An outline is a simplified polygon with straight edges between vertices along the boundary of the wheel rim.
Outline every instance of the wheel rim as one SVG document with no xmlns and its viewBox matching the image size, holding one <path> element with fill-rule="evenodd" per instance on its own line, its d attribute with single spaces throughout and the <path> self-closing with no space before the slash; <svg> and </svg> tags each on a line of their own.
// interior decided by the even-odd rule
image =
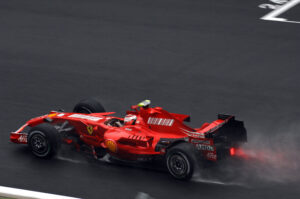
<svg viewBox="0 0 300 199">
<path fill-rule="evenodd" d="M 46 154 L 49 150 L 49 145 L 45 136 L 40 132 L 35 132 L 31 138 L 30 145 L 32 149 L 33 152 L 39 155 L 43 155 Z"/>
<path fill-rule="evenodd" d="M 169 169 L 172 174 L 177 177 L 183 176 L 187 175 L 188 171 L 189 168 L 188 163 L 186 159 L 182 154 L 177 153 L 175 154 L 174 154 L 170 157 L 168 163 L 169 161 Z"/>
</svg>

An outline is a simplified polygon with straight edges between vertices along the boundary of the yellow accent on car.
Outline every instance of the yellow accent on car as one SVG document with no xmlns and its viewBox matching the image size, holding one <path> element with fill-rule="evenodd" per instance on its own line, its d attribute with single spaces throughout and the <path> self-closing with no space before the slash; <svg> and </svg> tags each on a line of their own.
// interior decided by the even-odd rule
<svg viewBox="0 0 300 199">
<path fill-rule="evenodd" d="M 87 125 L 87 130 L 90 135 L 92 135 L 93 131 L 93 126 L 89 125 L 88 127 Z"/>
<path fill-rule="evenodd" d="M 144 107 L 150 105 L 151 101 L 149 100 L 145 100 L 141 102 L 138 104 L 138 107 Z"/>
<path fill-rule="evenodd" d="M 106 140 L 105 143 L 106 147 L 112 152 L 116 153 L 117 151 L 117 143 L 116 145 L 115 141 L 111 140 Z"/>
<path fill-rule="evenodd" d="M 57 113 L 51 113 L 53 114 L 49 114 L 48 117 L 53 117 L 57 115 Z"/>
</svg>

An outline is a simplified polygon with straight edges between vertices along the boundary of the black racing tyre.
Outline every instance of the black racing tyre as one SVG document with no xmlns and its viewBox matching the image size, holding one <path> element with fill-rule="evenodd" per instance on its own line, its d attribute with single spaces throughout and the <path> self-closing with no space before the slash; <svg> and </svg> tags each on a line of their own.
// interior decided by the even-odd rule
<svg viewBox="0 0 300 199">
<path fill-rule="evenodd" d="M 93 98 L 89 98 L 81 101 L 77 104 L 75 106 L 73 110 L 74 113 L 84 113 L 88 114 L 93 113 L 98 113 L 105 112 L 105 110 L 103 106 L 97 99 Z"/>
<path fill-rule="evenodd" d="M 31 129 L 28 135 L 28 146 L 34 155 L 41 158 L 49 158 L 53 156 L 57 153 L 60 146 L 60 144 L 59 133 L 55 127 L 48 123 L 43 123 L 36 126 Z"/>
<path fill-rule="evenodd" d="M 193 145 L 189 143 L 184 142 L 176 145 L 172 147 L 167 151 L 166 158 L 166 163 L 168 170 L 171 175 L 177 179 L 182 180 L 188 180 L 192 178 L 194 171 L 196 160 L 195 154 L 195 150 Z"/>
</svg>

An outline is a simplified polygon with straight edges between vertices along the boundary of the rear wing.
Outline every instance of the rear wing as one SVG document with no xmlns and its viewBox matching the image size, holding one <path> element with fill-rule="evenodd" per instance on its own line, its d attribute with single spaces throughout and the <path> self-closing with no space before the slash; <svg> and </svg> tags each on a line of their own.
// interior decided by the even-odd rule
<svg viewBox="0 0 300 199">
<path fill-rule="evenodd" d="M 230 115 L 220 114 L 218 114 L 218 120 L 224 120 L 224 123 L 218 128 L 217 128 L 213 131 L 209 132 L 206 136 L 206 137 L 214 139 L 214 143 L 223 142 L 235 143 L 242 142 L 247 142 L 247 132 L 244 126 L 244 122 L 242 121 L 236 120 L 234 116 Z"/>
<path fill-rule="evenodd" d="M 233 118 L 234 120 L 235 117 L 231 115 L 222 114 L 218 114 L 218 119 L 226 120 L 227 119 Z"/>
</svg>

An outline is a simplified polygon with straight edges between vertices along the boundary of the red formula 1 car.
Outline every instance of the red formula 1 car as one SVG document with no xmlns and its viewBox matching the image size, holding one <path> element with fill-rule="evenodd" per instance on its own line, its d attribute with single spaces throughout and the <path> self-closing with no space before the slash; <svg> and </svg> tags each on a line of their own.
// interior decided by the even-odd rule
<svg viewBox="0 0 300 199">
<path fill-rule="evenodd" d="M 30 120 L 16 131 L 11 133 L 10 138 L 11 142 L 21 144 L 27 144 L 30 149 L 35 156 L 43 158 L 49 158 L 56 154 L 62 143 L 71 144 L 75 146 L 78 150 L 85 150 L 90 152 L 95 158 L 99 158 L 108 153 L 113 157 L 123 160 L 143 161 L 147 160 L 151 160 L 156 157 L 162 157 L 171 175 L 178 179 L 186 180 L 191 178 L 193 174 L 195 165 L 201 161 L 216 161 L 233 154 L 235 149 L 242 143 L 247 141 L 246 131 L 242 121 L 238 121 L 232 116 L 219 114 L 218 119 L 210 123 L 205 123 L 199 128 L 194 129 L 184 124 L 184 121 L 189 121 L 189 115 L 170 113 L 160 107 L 150 107 L 150 100 L 146 100 L 130 108 L 133 110 L 127 111 L 126 117 L 122 118 L 112 116 L 113 112 L 106 112 L 101 104 L 95 99 L 91 98 L 79 102 L 71 113 L 56 111 L 52 111 L 48 114 L 34 118 Z"/>
</svg>

